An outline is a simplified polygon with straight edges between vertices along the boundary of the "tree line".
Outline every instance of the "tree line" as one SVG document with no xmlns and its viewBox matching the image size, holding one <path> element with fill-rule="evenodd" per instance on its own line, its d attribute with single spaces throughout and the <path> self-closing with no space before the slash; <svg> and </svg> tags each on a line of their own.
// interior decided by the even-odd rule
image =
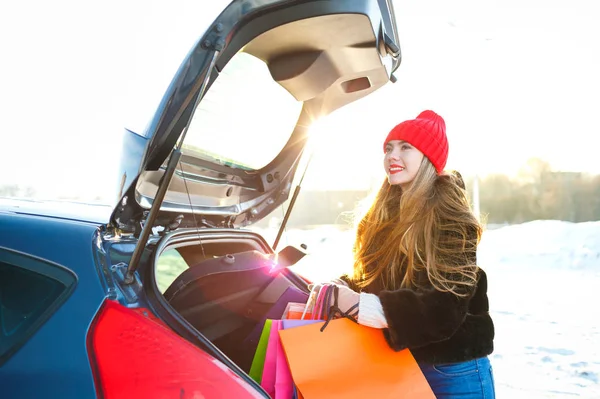
<svg viewBox="0 0 600 399">
<path fill-rule="evenodd" d="M 540 159 L 532 158 L 523 166 L 518 174 L 514 176 L 499 174 L 492 174 L 478 179 L 480 216 L 483 222 L 489 224 L 514 224 L 537 220 L 560 220 L 573 222 L 600 221 L 600 175 L 595 175 L 576 172 L 567 172 L 553 171 L 550 164 Z M 291 227 L 300 227 L 308 225 L 331 224 L 350 225 L 357 206 L 370 192 L 360 191 L 302 191 L 287 224 Z M 474 190 L 476 179 L 472 176 L 464 176 L 467 190 L 471 201 L 475 199 Z M 275 217 L 283 217 L 283 211 L 275 213 Z M 283 206 L 287 210 L 288 202 Z"/>
<path fill-rule="evenodd" d="M 487 176 L 479 180 L 480 210 L 483 218 L 489 223 L 506 223 L 511 224 L 543 219 L 561 220 L 575 222 L 583 222 L 600 220 L 600 175 L 587 174 L 576 172 L 562 172 L 552 171 L 551 166 L 545 161 L 535 158 L 528 161 L 517 176 L 511 177 L 499 174 Z M 470 177 L 466 182 L 471 194 L 474 184 L 474 178 Z"/>
</svg>

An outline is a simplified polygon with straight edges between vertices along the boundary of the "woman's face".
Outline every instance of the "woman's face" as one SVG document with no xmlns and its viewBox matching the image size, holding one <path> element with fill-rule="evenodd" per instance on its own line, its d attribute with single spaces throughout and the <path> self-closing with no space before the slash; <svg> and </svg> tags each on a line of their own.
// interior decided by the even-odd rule
<svg viewBox="0 0 600 399">
<path fill-rule="evenodd" d="M 417 174 L 424 156 L 424 154 L 407 142 L 400 140 L 391 140 L 385 145 L 384 168 L 388 177 L 388 181 L 390 185 L 399 185 L 404 189 L 411 183 Z"/>
</svg>

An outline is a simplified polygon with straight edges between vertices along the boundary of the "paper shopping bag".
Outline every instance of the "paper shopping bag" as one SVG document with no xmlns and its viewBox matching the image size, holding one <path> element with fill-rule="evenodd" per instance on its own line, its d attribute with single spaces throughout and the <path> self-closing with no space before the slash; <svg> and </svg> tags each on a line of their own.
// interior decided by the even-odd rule
<svg viewBox="0 0 600 399">
<path fill-rule="evenodd" d="M 294 287 L 288 287 L 267 312 L 257 323 L 257 325 L 244 341 L 244 346 L 253 351 L 258 343 L 262 331 L 262 327 L 266 319 L 276 319 L 278 320 L 283 318 L 286 308 L 290 302 L 305 303 L 308 299 L 308 294 L 305 293 Z"/>
<path fill-rule="evenodd" d="M 284 351 L 280 341 L 278 339 L 277 344 L 276 365 L 275 386 L 274 388 L 275 392 L 274 399 L 291 399 L 293 395 L 293 381 Z"/>
<path fill-rule="evenodd" d="M 290 367 L 285 356 L 285 351 L 280 343 L 281 352 L 277 352 L 277 367 L 282 367 L 285 361 L 285 371 L 281 371 L 281 377 L 279 373 L 279 368 L 277 371 L 277 380 L 275 383 L 275 399 L 286 398 L 290 397 L 286 395 L 292 394 L 292 399 L 304 399 L 301 394 L 297 389 L 292 377 L 292 373 L 290 371 Z M 323 320 L 307 320 L 281 320 L 281 329 L 285 330 L 289 328 L 293 328 L 321 322 Z M 281 380 L 280 392 L 277 391 L 278 385 L 277 385 L 280 378 Z"/>
<path fill-rule="evenodd" d="M 319 331 L 324 322 L 316 323 L 278 331 L 288 362 L 293 379 L 300 394 L 306 399 L 336 398 L 355 399 L 371 397 L 378 398 L 395 398 L 436 399 L 419 367 L 409 350 L 395 351 L 390 348 L 385 339 L 381 330 L 360 325 L 346 318 L 331 320 L 323 332 Z"/>
<path fill-rule="evenodd" d="M 277 356 L 277 345 L 279 345 L 279 339 L 278 332 L 281 327 L 281 320 L 272 320 L 271 325 L 271 329 L 268 341 L 264 365 L 262 377 L 261 381 L 261 385 L 270 396 L 274 398 L 275 392 L 276 366 Z"/>
<path fill-rule="evenodd" d="M 262 375 L 264 366 L 268 341 L 270 335 L 271 325 L 272 320 L 267 319 L 264 324 L 260 338 L 251 366 L 249 374 L 251 378 L 255 381 L 260 384 L 262 379 Z"/>
<path fill-rule="evenodd" d="M 308 319 L 312 318 L 312 311 L 306 311 L 305 313 L 306 303 L 298 303 L 292 302 L 287 305 L 281 320 L 290 319 L 301 319 L 304 314 L 304 319 Z"/>
</svg>

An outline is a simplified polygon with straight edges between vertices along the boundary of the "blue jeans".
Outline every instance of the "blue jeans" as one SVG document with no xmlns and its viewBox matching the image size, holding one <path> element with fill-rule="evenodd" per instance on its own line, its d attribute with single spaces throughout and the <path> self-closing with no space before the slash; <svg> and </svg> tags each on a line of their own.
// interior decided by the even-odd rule
<svg viewBox="0 0 600 399">
<path fill-rule="evenodd" d="M 488 357 L 485 357 L 461 363 L 428 365 L 419 364 L 437 399 L 495 399 L 495 394 L 494 381 L 492 368 Z"/>
</svg>

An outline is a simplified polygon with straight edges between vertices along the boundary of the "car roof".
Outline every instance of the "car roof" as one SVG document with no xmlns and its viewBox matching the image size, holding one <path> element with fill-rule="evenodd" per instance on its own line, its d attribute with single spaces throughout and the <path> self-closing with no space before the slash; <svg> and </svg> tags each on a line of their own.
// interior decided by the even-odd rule
<svg viewBox="0 0 600 399">
<path fill-rule="evenodd" d="M 33 215 L 65 219 L 74 220 L 98 224 L 104 224 L 108 222 L 113 208 L 111 205 L 80 202 L 55 200 L 38 200 L 22 198 L 8 198 L 0 197 L 0 212 L 9 213 Z"/>
</svg>

